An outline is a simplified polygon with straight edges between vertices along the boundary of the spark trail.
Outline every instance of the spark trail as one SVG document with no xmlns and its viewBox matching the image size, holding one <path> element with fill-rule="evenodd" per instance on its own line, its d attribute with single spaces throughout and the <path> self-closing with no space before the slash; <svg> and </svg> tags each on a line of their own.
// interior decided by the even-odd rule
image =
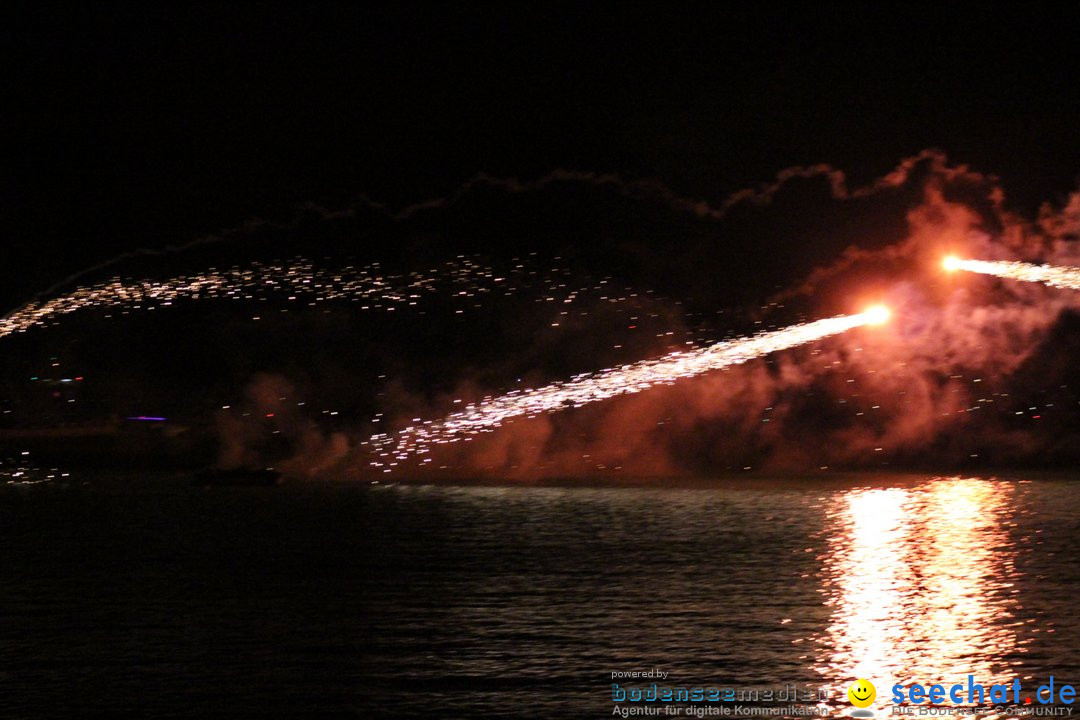
<svg viewBox="0 0 1080 720">
<path fill-rule="evenodd" d="M 573 288 L 569 270 L 558 266 L 539 270 L 523 261 L 501 273 L 471 257 L 460 256 L 428 270 L 388 275 L 377 262 L 360 267 L 322 268 L 303 258 L 269 264 L 255 263 L 245 268 L 235 267 L 160 280 L 119 278 L 89 286 L 80 286 L 69 293 L 46 300 L 35 300 L 0 318 L 0 338 L 57 323 L 64 317 L 83 310 L 119 308 L 123 313 L 173 305 L 178 302 L 203 300 L 256 301 L 275 299 L 292 304 L 313 306 L 326 302 L 351 302 L 360 311 L 378 312 L 405 309 L 437 298 L 463 309 L 477 307 L 484 296 L 508 296 L 528 288 L 541 293 L 543 300 L 565 306 L 614 289 L 605 279 L 588 287 Z M 611 302 L 621 302 L 632 298 L 623 296 Z"/>
<path fill-rule="evenodd" d="M 384 275 L 377 263 L 359 268 L 347 266 L 337 271 L 316 267 L 311 261 L 300 258 L 288 263 L 265 264 L 257 263 L 243 269 L 236 267 L 221 271 L 212 270 L 196 275 L 185 275 L 166 280 L 139 280 L 115 278 L 108 282 L 78 288 L 67 294 L 47 300 L 31 302 L 0 319 L 0 338 L 53 322 L 61 317 L 84 309 L 119 307 L 129 309 L 170 305 L 177 301 L 207 299 L 256 300 L 273 294 L 293 302 L 304 299 L 311 303 L 331 300 L 347 300 L 362 303 L 362 310 L 391 310 L 401 306 L 415 305 L 423 297 L 439 291 L 442 286 L 464 286 L 470 290 L 477 285 L 477 279 L 494 277 L 492 271 L 466 258 L 459 258 L 427 273 L 414 272 L 407 275 Z"/>
<path fill-rule="evenodd" d="M 488 397 L 438 421 L 427 421 L 407 427 L 396 433 L 373 435 L 367 443 L 373 447 L 377 456 L 370 464 L 388 473 L 402 461 L 430 453 L 434 445 L 467 440 L 480 433 L 492 432 L 505 422 L 517 417 L 530 417 L 646 390 L 711 371 L 743 363 L 768 354 L 836 335 L 861 326 L 881 324 L 889 319 L 889 309 L 876 305 L 862 313 L 804 323 L 739 339 L 719 342 L 696 350 L 675 352 L 661 357 L 585 374 L 537 388 L 515 391 L 496 397 Z M 422 463 L 432 462 L 432 458 L 423 458 Z"/>
<path fill-rule="evenodd" d="M 960 270 L 1020 281 L 1041 283 L 1050 287 L 1073 290 L 1080 290 L 1080 268 L 1071 266 L 1041 265 L 1015 261 L 986 261 L 963 259 L 950 256 L 943 261 L 944 270 L 951 272 Z"/>
</svg>

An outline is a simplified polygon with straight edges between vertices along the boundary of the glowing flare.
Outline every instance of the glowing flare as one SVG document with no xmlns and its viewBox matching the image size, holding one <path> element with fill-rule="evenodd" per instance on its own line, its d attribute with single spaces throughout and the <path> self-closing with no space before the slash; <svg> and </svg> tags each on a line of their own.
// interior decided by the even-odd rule
<svg viewBox="0 0 1080 720">
<path fill-rule="evenodd" d="M 943 261 L 943 268 L 949 272 L 953 272 L 960 268 L 960 259 L 954 256 L 947 256 Z"/>
<path fill-rule="evenodd" d="M 969 272 L 990 275 L 1002 278 L 1030 282 L 1037 282 L 1055 288 L 1080 290 L 1080 268 L 1071 266 L 1054 266 L 1012 261 L 987 261 L 953 258 L 946 258 L 946 268 L 964 270 Z"/>
<path fill-rule="evenodd" d="M 865 325 L 883 323 L 889 318 L 889 310 L 883 306 L 875 306 L 860 314 L 841 316 L 800 324 L 739 339 L 719 342 L 696 350 L 675 352 L 661 357 L 585 374 L 537 388 L 513 391 L 497 397 L 488 397 L 438 421 L 424 421 L 407 427 L 395 434 L 376 434 L 367 443 L 374 447 L 377 456 L 370 464 L 375 467 L 387 468 L 407 459 L 429 453 L 434 445 L 467 440 L 480 433 L 491 432 L 507 421 L 520 416 L 530 417 L 633 393 L 745 362 L 775 352 L 811 342 Z"/>
<path fill-rule="evenodd" d="M 869 308 L 862 314 L 866 320 L 866 324 L 873 325 L 880 325 L 885 323 L 891 318 L 891 311 L 885 305 L 876 305 Z"/>
</svg>

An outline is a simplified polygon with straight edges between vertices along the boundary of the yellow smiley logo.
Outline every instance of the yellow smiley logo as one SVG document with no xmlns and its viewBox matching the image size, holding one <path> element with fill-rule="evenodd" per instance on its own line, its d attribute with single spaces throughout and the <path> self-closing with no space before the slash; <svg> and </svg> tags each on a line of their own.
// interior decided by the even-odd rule
<svg viewBox="0 0 1080 720">
<path fill-rule="evenodd" d="M 876 690 L 873 684 L 864 679 L 857 679 L 848 689 L 848 696 L 852 705 L 861 708 L 865 708 L 874 702 L 876 695 Z"/>
</svg>

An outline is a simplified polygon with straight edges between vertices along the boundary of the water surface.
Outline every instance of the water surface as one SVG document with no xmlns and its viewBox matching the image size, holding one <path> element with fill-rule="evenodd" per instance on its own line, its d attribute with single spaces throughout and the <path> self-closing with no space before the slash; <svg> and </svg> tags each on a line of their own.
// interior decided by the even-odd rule
<svg viewBox="0 0 1080 720">
<path fill-rule="evenodd" d="M 0 710 L 6 718 L 124 711 L 152 717 L 345 715 L 359 717 L 611 717 L 611 672 L 662 668 L 669 684 L 766 687 L 789 683 L 829 689 L 835 712 L 851 709 L 841 697 L 850 681 L 865 676 L 878 686 L 878 717 L 887 713 L 889 688 L 895 682 L 962 682 L 970 672 L 987 685 L 1019 677 L 1031 692 L 1053 674 L 1059 683 L 1080 681 L 1075 654 L 1080 632 L 1073 602 L 1080 578 L 1076 559 L 1080 485 L 1067 479 L 1006 479 L 881 476 L 870 478 L 714 481 L 687 487 L 583 488 L 292 485 L 275 488 L 192 488 L 184 478 L 91 478 L 81 485 L 0 486 L 0 541 L 4 547 L 0 589 Z"/>
</svg>

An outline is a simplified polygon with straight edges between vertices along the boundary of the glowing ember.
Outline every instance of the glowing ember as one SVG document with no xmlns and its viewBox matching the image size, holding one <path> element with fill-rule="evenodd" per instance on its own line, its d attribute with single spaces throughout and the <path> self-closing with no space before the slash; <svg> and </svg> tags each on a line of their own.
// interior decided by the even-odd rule
<svg viewBox="0 0 1080 720">
<path fill-rule="evenodd" d="M 797 325 L 736 340 L 724 341 L 694 350 L 675 352 L 661 357 L 581 375 L 542 387 L 510 392 L 502 396 L 486 398 L 438 421 L 426 421 L 407 427 L 395 434 L 377 434 L 367 442 L 374 447 L 377 456 L 370 464 L 387 472 L 401 461 L 430 453 L 434 445 L 456 442 L 481 433 L 493 431 L 507 421 L 520 416 L 530 417 L 633 393 L 745 362 L 775 352 L 811 342 L 865 325 L 881 324 L 889 318 L 889 310 L 883 306 L 875 306 L 859 314 L 835 317 Z"/>
</svg>

